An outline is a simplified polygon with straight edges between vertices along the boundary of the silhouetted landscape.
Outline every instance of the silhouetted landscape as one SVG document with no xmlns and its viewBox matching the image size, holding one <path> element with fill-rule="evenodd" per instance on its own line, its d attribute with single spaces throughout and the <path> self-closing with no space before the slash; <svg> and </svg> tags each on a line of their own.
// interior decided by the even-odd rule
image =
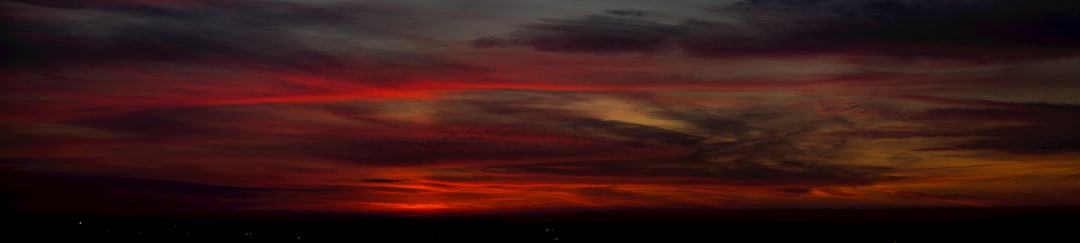
<svg viewBox="0 0 1080 243">
<path fill-rule="evenodd" d="M 21 215 L 5 218 L 5 237 L 29 240 L 126 240 L 203 242 L 216 240 L 350 242 L 433 242 L 442 241 L 527 242 L 550 241 L 592 242 L 629 241 L 662 242 L 790 242 L 794 241 L 839 242 L 939 242 L 945 239 L 966 240 L 1022 239 L 1026 242 L 1058 242 L 1053 240 L 1075 237 L 1075 221 L 1080 214 L 1077 208 L 1010 208 L 1006 209 L 921 209 L 899 210 L 758 210 L 718 211 L 702 213 L 670 212 L 623 212 L 541 215 L 430 217 L 371 217 L 355 219 L 335 218 L 327 216 L 310 216 L 305 219 L 198 219 L 178 217 L 91 216 L 59 215 Z"/>
</svg>

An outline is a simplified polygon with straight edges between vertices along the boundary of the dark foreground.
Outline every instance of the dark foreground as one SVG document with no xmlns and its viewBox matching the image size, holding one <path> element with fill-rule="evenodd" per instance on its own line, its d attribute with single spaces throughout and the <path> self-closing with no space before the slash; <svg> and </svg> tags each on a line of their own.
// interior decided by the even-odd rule
<svg viewBox="0 0 1080 243">
<path fill-rule="evenodd" d="M 981 242 L 1006 240 L 1010 242 L 1075 242 L 1080 236 L 1080 210 L 1070 208 L 1038 209 L 932 209 L 910 210 L 786 210 L 691 213 L 655 212 L 619 212 L 557 215 L 530 215 L 487 217 L 479 216 L 457 217 L 330 219 L 326 218 L 290 219 L 199 219 L 195 217 L 152 217 L 67 215 L 12 213 L 3 218 L 3 238 L 23 241 L 66 240 L 64 242 L 82 242 L 99 240 L 160 242 L 165 241 L 218 242 L 255 241 L 386 242 L 422 242 L 445 241 L 472 242 L 528 242 L 551 241 L 596 242 Z"/>
</svg>

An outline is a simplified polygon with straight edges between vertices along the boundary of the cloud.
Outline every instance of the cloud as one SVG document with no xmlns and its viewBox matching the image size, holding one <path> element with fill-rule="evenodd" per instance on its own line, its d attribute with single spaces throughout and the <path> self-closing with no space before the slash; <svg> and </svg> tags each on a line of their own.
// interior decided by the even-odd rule
<svg viewBox="0 0 1080 243">
<path fill-rule="evenodd" d="M 424 123 L 396 119 L 379 115 L 394 103 L 380 102 L 359 102 L 328 104 L 265 104 L 163 108 L 67 122 L 65 125 L 128 135 L 109 139 L 114 144 L 143 144 L 156 153 L 180 153 L 189 148 L 199 151 L 154 160 L 161 164 L 195 164 L 214 168 L 211 162 L 225 158 L 208 158 L 207 163 L 182 162 L 207 156 L 242 153 L 247 155 L 228 160 L 261 161 L 261 168 L 276 168 L 270 175 L 284 175 L 323 164 L 362 168 L 460 168 L 484 175 L 502 176 L 517 174 L 548 176 L 552 178 L 605 178 L 614 184 L 642 179 L 655 180 L 659 183 L 699 183 L 725 185 L 861 185 L 878 179 L 884 168 L 838 164 L 847 157 L 844 137 L 814 136 L 820 131 L 850 127 L 851 122 L 832 114 L 820 114 L 784 107 L 756 107 L 733 110 L 720 110 L 653 103 L 635 103 L 647 111 L 642 114 L 655 120 L 667 120 L 687 126 L 679 129 L 659 125 L 600 118 L 599 112 L 581 104 L 610 99 L 609 95 L 529 91 L 473 91 L 430 103 L 436 109 Z M 132 163 L 147 156 L 125 152 L 126 156 L 111 159 L 115 162 Z M 382 179 L 375 178 L 365 182 L 394 182 L 416 178 Z M 294 165 L 290 160 L 320 161 L 310 166 Z M 57 154 L 74 153 L 81 147 L 73 146 Z M 638 99 L 617 99 L 621 102 L 646 102 Z M 428 179 L 441 180 L 447 178 L 435 176 Z"/>
<path fill-rule="evenodd" d="M 691 108 L 649 103 L 640 105 L 656 112 L 648 113 L 658 119 L 670 119 L 690 125 L 686 130 L 700 131 L 690 134 L 654 125 L 592 118 L 593 114 L 571 111 L 558 116 L 533 117 L 531 113 L 499 113 L 503 119 L 485 119 L 470 122 L 474 124 L 499 120 L 533 124 L 574 134 L 580 137 L 598 139 L 619 146 L 596 153 L 616 155 L 606 160 L 590 160 L 568 157 L 561 160 L 510 165 L 475 165 L 460 168 L 493 176 L 498 179 L 515 180 L 510 177 L 534 179 L 548 177 L 553 180 L 586 181 L 602 178 L 609 183 L 630 183 L 643 180 L 658 183 L 682 183 L 756 186 L 801 185 L 858 185 L 877 180 L 884 167 L 842 165 L 835 162 L 846 159 L 844 138 L 810 136 L 820 131 L 850 126 L 850 122 L 833 115 L 820 115 L 779 107 L 759 107 L 722 112 L 701 108 Z M 468 104 L 483 107 L 470 109 L 498 111 L 504 106 L 512 106 L 517 104 L 489 101 Z M 531 105 L 544 104 L 545 100 L 533 98 Z M 469 113 L 474 116 L 484 117 L 475 112 Z M 448 179 L 444 177 L 432 177 L 437 180 Z M 481 177 L 476 179 L 483 181 L 491 178 Z M 661 153 L 650 154 L 645 151 L 656 151 Z M 555 104 L 567 101 L 558 99 Z"/>
<path fill-rule="evenodd" d="M 919 192 L 910 191 L 894 190 L 879 188 L 876 189 L 881 191 L 891 193 L 897 196 L 916 199 L 941 201 L 955 204 L 979 207 L 986 207 L 994 205 L 1001 205 L 1006 203 L 1000 201 L 986 198 L 955 194 L 941 195 Z"/>
<path fill-rule="evenodd" d="M 592 15 L 577 19 L 550 19 L 537 23 L 524 26 L 520 31 L 511 34 L 507 37 L 489 37 L 477 39 L 471 43 L 476 47 L 499 47 L 513 45 L 525 45 L 541 51 L 566 52 L 603 53 L 636 52 L 648 53 L 658 51 L 670 44 L 671 37 L 681 31 L 673 26 L 647 21 L 633 19 L 612 17 L 601 15 Z"/>
<path fill-rule="evenodd" d="M 363 182 L 380 183 L 393 183 L 398 182 L 401 180 L 385 179 L 364 179 Z"/>
<path fill-rule="evenodd" d="M 1069 123 L 1065 124 L 1057 124 L 1053 126 L 1033 125 L 983 129 L 974 131 L 971 135 L 980 135 L 987 138 L 975 139 L 939 149 L 995 150 L 1000 151 L 1018 153 L 1046 154 L 1063 153 L 1073 153 L 1080 152 L 1080 139 L 1076 139 L 1080 132 L 1075 128 L 1078 123 Z"/>
<path fill-rule="evenodd" d="M 705 138 L 697 136 L 678 132 L 656 127 L 617 121 L 585 118 L 580 118 L 569 123 L 574 130 L 590 134 L 601 134 L 619 137 L 631 141 L 640 143 L 681 146 L 693 145 L 698 143 Z"/>
<path fill-rule="evenodd" d="M 898 153 L 888 157 L 887 160 L 888 162 L 900 165 L 908 165 L 921 162 L 925 159 L 913 155 L 909 153 L 903 152 L 905 153 Z"/>
<path fill-rule="evenodd" d="M 901 138 L 934 137 L 962 138 L 947 145 L 921 148 L 927 150 L 988 150 L 1015 153 L 1037 154 L 1076 153 L 1080 140 L 1075 139 L 1080 135 L 1080 106 L 1068 104 L 1005 102 L 975 99 L 954 99 L 938 97 L 906 96 L 904 98 L 924 102 L 939 104 L 947 106 L 917 111 L 910 111 L 904 116 L 904 120 L 926 124 L 917 128 L 884 130 L 880 129 L 852 130 L 847 134 L 865 138 Z"/>
<path fill-rule="evenodd" d="M 377 15 L 388 15 L 388 10 L 352 4 L 315 5 L 274 1 L 185 1 L 163 2 L 107 1 L 83 1 L 77 2 L 32 0 L 4 3 L 5 7 L 18 14 L 4 17 L 6 24 L 4 51 L 16 54 L 4 59 L 6 63 L 16 65 L 74 63 L 145 62 L 238 64 L 287 68 L 343 67 L 353 61 L 340 53 L 354 50 L 329 49 L 326 45 L 351 45 L 322 36 L 304 39 L 298 38 L 297 33 L 314 30 L 332 30 L 350 34 L 380 35 L 380 30 L 367 25 Z"/>
<path fill-rule="evenodd" d="M 426 2 L 371 3 L 260 1 L 25 1 L 0 1 L 5 25 L 2 51 L 10 54 L 0 91 L 0 169 L 22 183 L 6 183 L 1 193 L 13 193 L 27 202 L 90 198 L 91 208 L 119 211 L 109 200 L 146 206 L 137 210 L 215 208 L 419 212 L 591 207 L 740 207 L 948 205 L 991 205 L 998 185 L 973 189 L 972 182 L 1014 178 L 1019 186 L 1034 177 L 999 165 L 1044 170 L 1040 183 L 1074 179 L 1078 169 L 1067 162 L 1080 146 L 1080 110 L 1070 94 L 1073 61 L 1030 60 L 1075 54 L 1075 34 L 1059 31 L 1075 19 L 1073 3 L 1051 7 L 1047 1 L 742 1 L 729 5 L 678 10 L 682 17 L 656 9 L 615 8 L 589 15 L 540 9 L 527 16 L 559 16 L 511 26 L 503 9 L 519 5 L 450 8 Z M 7 185 L 39 184 L 59 197 Z M 1023 204 L 1038 205 L 1050 197 L 1037 195 Z M 503 34 L 476 38 L 497 29 L 511 30 Z M 1072 188 L 1039 191 L 1048 196 Z M 486 48 L 533 49 L 522 51 L 496 51 Z M 895 190 L 884 197 L 875 187 Z"/>
<path fill-rule="evenodd" d="M 574 191 L 580 194 L 592 197 L 597 197 L 605 199 L 617 198 L 630 199 L 638 199 L 649 198 L 649 196 L 634 192 L 620 189 L 616 187 L 585 187 L 583 188 L 579 188 Z"/>
<path fill-rule="evenodd" d="M 228 186 L 189 182 L 132 177 L 75 175 L 40 172 L 17 172 L 6 170 L 1 171 L 10 183 L 2 187 L 4 193 L 15 196 L 14 206 L 30 211 L 77 213 L 110 213 L 130 215 L 164 215 L 175 216 L 176 212 L 203 216 L 214 214 L 221 216 L 234 216 L 252 213 L 279 212 L 297 210 L 318 210 L 313 208 L 303 209 L 304 205 L 325 204 L 326 200 L 348 198 L 354 195 L 365 195 L 366 198 L 349 198 L 354 201 L 376 201 L 385 200 L 384 193 L 417 192 L 417 190 L 383 187 L 307 186 L 274 187 L 258 186 Z M 11 186 L 12 185 L 34 185 L 33 187 Z"/>
<path fill-rule="evenodd" d="M 1062 4 L 1058 1 L 970 1 L 948 0 L 915 2 L 895 0 L 817 1 L 755 0 L 738 2 L 710 9 L 717 15 L 736 20 L 731 22 L 689 18 L 674 22 L 647 18 L 650 13 L 640 11 L 608 10 L 605 15 L 591 15 L 573 19 L 547 19 L 523 26 L 507 35 L 481 38 L 472 43 L 477 47 L 527 46 L 540 51 L 575 53 L 653 53 L 677 48 L 691 56 L 718 58 L 757 56 L 819 55 L 918 56 L 957 58 L 969 60 L 1003 60 L 1030 58 L 1065 57 L 1076 54 L 1080 37 L 1070 26 L 1080 25 L 1079 4 Z"/>
</svg>

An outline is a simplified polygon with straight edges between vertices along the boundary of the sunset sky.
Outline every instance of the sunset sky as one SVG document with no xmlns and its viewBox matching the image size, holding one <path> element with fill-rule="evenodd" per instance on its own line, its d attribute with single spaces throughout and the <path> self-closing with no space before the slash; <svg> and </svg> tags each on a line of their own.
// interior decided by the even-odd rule
<svg viewBox="0 0 1080 243">
<path fill-rule="evenodd" d="M 304 0 L 251 1 L 199 0 L 21 0 L 0 2 L 0 182 L 0 198 L 8 208 L 29 212 L 150 214 L 237 212 L 304 212 L 387 215 L 478 214 L 577 210 L 821 208 L 891 208 L 1080 206 L 1080 2 L 1044 0 L 815 0 L 617 0 L 408 0 L 386 1 Z"/>
</svg>

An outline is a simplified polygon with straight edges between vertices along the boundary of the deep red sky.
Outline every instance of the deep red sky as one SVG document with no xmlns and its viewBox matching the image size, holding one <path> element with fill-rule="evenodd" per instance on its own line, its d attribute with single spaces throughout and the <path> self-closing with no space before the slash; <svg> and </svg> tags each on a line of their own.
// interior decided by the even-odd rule
<svg viewBox="0 0 1080 243">
<path fill-rule="evenodd" d="M 17 210 L 40 212 L 145 213 L 243 211 L 333 212 L 371 214 L 478 213 L 573 209 L 908 208 L 933 207 L 1080 206 L 1080 30 L 1080 4 L 1037 0 L 833 1 L 558 1 L 416 0 L 394 1 L 225 1 L 203 0 L 137 1 L 111 0 L 75 1 L 25 0 L 0 2 L 0 16 L 4 22 L 0 98 L 0 166 L 3 200 Z"/>
</svg>

